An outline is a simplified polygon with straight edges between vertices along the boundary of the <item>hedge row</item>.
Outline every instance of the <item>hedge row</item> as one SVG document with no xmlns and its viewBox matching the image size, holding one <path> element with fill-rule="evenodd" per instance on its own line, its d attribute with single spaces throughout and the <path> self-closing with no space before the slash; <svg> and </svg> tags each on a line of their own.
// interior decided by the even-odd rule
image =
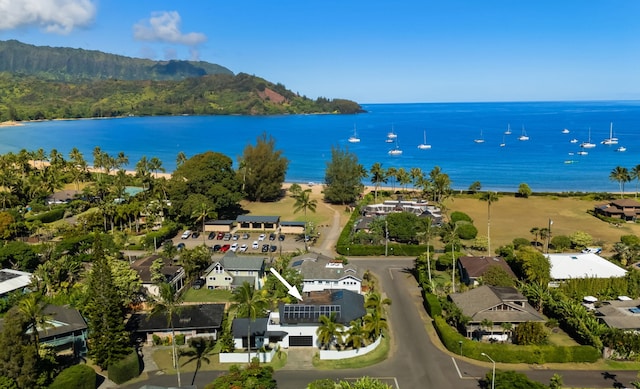
<svg viewBox="0 0 640 389">
<path fill-rule="evenodd" d="M 442 316 L 442 309 L 441 305 L 437 296 L 433 294 L 425 292 L 423 287 L 423 292 L 424 304 L 426 309 L 429 316 L 433 318 Z"/>
<path fill-rule="evenodd" d="M 48 389 L 96 389 L 96 373 L 92 368 L 84 364 L 78 364 L 65 369 L 58 375 Z"/>
<path fill-rule="evenodd" d="M 139 358 L 137 353 L 135 351 L 130 354 L 121 360 L 111 364 L 108 367 L 108 378 L 117 384 L 123 383 L 140 375 L 141 371 Z"/>
<path fill-rule="evenodd" d="M 36 214 L 38 215 L 31 216 L 26 219 L 29 222 L 33 222 L 39 219 L 43 223 L 49 223 L 54 222 L 60 220 L 64 217 L 66 207 L 57 207 L 49 211 Z"/>
<path fill-rule="evenodd" d="M 448 350 L 457 354 L 462 350 L 462 355 L 479 360 L 484 358 L 483 353 L 491 356 L 496 362 L 538 364 L 550 363 L 583 362 L 591 363 L 597 361 L 601 356 L 599 350 L 591 346 L 555 346 L 551 345 L 533 346 L 521 346 L 509 344 L 495 344 L 472 341 L 464 337 L 456 331 L 440 316 L 435 316 L 434 325 L 441 340 Z"/>
</svg>

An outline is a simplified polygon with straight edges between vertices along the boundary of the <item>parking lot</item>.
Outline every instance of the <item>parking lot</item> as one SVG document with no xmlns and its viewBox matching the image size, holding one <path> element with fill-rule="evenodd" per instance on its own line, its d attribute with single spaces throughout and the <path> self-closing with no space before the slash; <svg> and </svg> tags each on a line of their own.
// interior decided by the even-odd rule
<svg viewBox="0 0 640 389">
<path fill-rule="evenodd" d="M 277 256 L 283 253 L 295 252 L 299 250 L 303 251 L 305 247 L 305 243 L 300 235 L 288 234 L 278 234 L 266 232 L 261 232 L 235 231 L 231 233 L 216 233 L 216 232 L 201 234 L 192 230 L 180 231 L 172 240 L 174 246 L 180 246 L 188 249 L 192 249 L 203 244 L 211 248 L 212 254 L 221 256 L 228 251 L 234 251 L 240 255 L 264 255 L 272 257 Z M 312 242 L 307 242 L 310 247 Z"/>
</svg>

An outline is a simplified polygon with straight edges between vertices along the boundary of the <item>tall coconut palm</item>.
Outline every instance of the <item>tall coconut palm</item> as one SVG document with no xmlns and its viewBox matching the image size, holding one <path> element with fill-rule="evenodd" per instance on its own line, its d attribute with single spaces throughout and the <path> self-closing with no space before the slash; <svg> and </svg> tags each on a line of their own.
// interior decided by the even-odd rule
<svg viewBox="0 0 640 389">
<path fill-rule="evenodd" d="M 306 228 L 307 224 L 308 226 L 307 209 L 315 213 L 317 205 L 317 199 L 310 199 L 311 189 L 307 189 L 300 192 L 294 196 L 295 201 L 294 206 L 294 213 L 298 213 L 301 209 L 304 213 L 305 220 L 305 236 L 307 233 Z M 305 251 L 307 251 L 307 242 L 306 235 L 304 240 L 305 244 Z"/>
<path fill-rule="evenodd" d="M 530 233 L 534 236 L 534 241 L 536 245 L 537 246 L 539 234 L 540 234 L 540 228 L 538 227 L 533 227 L 530 229 Z"/>
<path fill-rule="evenodd" d="M 410 170 L 409 174 L 412 181 L 412 186 L 413 184 L 414 189 L 418 187 L 418 185 L 417 185 L 420 180 L 424 178 L 424 174 L 421 168 L 417 167 L 412 167 Z"/>
<path fill-rule="evenodd" d="M 609 177 L 611 181 L 615 181 L 619 183 L 620 191 L 620 195 L 622 199 L 624 196 L 624 183 L 631 181 L 631 176 L 627 168 L 619 166 L 617 166 L 610 173 Z"/>
<path fill-rule="evenodd" d="M 407 185 L 412 182 L 411 178 L 410 173 L 406 171 L 406 169 L 401 167 L 397 170 L 396 174 L 396 178 L 398 182 L 402 187 L 404 192 L 408 191 L 407 190 Z"/>
<path fill-rule="evenodd" d="M 27 323 L 27 332 L 30 332 L 33 344 L 37 355 L 39 355 L 39 331 L 52 327 L 51 320 L 51 316 L 44 314 L 43 309 L 45 305 L 42 300 L 42 295 L 38 292 L 32 292 L 20 300 L 18 304 L 18 308 L 21 315 L 23 315 Z"/>
<path fill-rule="evenodd" d="M 387 182 L 387 178 L 385 169 L 383 169 L 382 164 L 378 162 L 375 162 L 370 169 L 371 183 L 374 184 L 374 201 L 377 201 L 377 193 L 380 185 Z"/>
<path fill-rule="evenodd" d="M 210 361 L 209 357 L 213 352 L 215 345 L 214 340 L 209 341 L 204 338 L 192 338 L 189 342 L 191 349 L 180 353 L 180 356 L 191 357 L 183 363 L 183 366 L 194 361 L 196 362 L 196 366 L 194 372 L 191 384 L 193 387 L 195 380 L 196 376 L 201 367 L 203 361 L 210 365 Z"/>
<path fill-rule="evenodd" d="M 187 158 L 186 154 L 182 151 L 181 151 L 177 154 L 176 159 L 176 167 L 178 168 L 182 166 L 187 160 Z"/>
<path fill-rule="evenodd" d="M 428 218 L 421 218 L 420 220 L 418 235 L 419 239 L 424 241 L 426 244 L 426 251 L 424 255 L 426 260 L 426 267 L 428 275 L 428 280 L 432 292 L 434 289 L 431 272 L 430 251 L 431 246 L 430 244 L 431 240 L 435 234 L 435 229 L 433 226 L 431 218 L 427 217 Z"/>
<path fill-rule="evenodd" d="M 331 312 L 330 316 L 323 315 L 319 317 L 320 322 L 320 326 L 317 328 L 316 333 L 318 337 L 318 342 L 326 349 L 330 349 L 332 343 L 341 343 L 342 335 L 342 331 L 344 330 L 344 326 L 337 322 L 337 316 L 335 312 Z"/>
<path fill-rule="evenodd" d="M 234 290 L 232 297 L 232 304 L 231 308 L 235 310 L 236 317 L 246 318 L 248 319 L 247 328 L 247 339 L 248 361 L 250 364 L 251 360 L 251 323 L 255 321 L 257 317 L 262 317 L 268 304 L 267 300 L 262 295 L 260 292 L 255 290 L 254 286 L 245 281 L 242 285 Z"/>
<path fill-rule="evenodd" d="M 201 221 L 202 225 L 201 233 L 203 241 L 203 246 L 205 243 L 205 223 L 208 218 L 213 218 L 217 217 L 215 210 L 215 206 L 209 202 L 203 201 L 198 206 L 194 211 L 192 217 L 194 217 L 196 223 Z"/>
<path fill-rule="evenodd" d="M 482 201 L 486 201 L 488 205 L 487 229 L 488 247 L 488 252 L 491 257 L 493 254 L 491 250 L 491 237 L 490 233 L 491 213 L 491 206 L 493 202 L 497 202 L 499 199 L 498 193 L 494 192 L 488 191 L 481 194 L 480 199 Z"/>
<path fill-rule="evenodd" d="M 636 199 L 638 196 L 638 187 L 640 183 L 640 164 L 633 167 L 630 172 L 630 178 L 636 180 L 636 184 L 635 197 Z"/>
<path fill-rule="evenodd" d="M 181 308 L 182 299 L 176 295 L 175 289 L 170 283 L 163 282 L 158 285 L 159 289 L 159 298 L 154 303 L 152 311 L 152 315 L 157 314 L 162 314 L 166 315 L 168 325 L 170 326 L 172 337 L 172 351 L 173 365 L 176 370 L 178 387 L 181 387 L 181 380 L 180 367 L 178 361 L 178 356 L 176 348 L 174 321 L 174 316 L 178 315 Z"/>
</svg>

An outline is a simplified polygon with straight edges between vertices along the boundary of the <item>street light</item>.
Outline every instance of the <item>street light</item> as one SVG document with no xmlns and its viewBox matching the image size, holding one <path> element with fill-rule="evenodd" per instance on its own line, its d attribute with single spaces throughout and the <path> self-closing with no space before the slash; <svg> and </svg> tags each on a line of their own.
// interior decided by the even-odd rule
<svg viewBox="0 0 640 389">
<path fill-rule="evenodd" d="M 493 364 L 492 383 L 492 389 L 495 389 L 495 375 L 496 363 L 490 356 L 483 352 L 482 351 L 481 355 L 484 356 L 490 360 Z"/>
<path fill-rule="evenodd" d="M 462 349 L 463 341 L 461 340 L 459 342 L 460 350 L 460 354 L 462 357 Z"/>
</svg>

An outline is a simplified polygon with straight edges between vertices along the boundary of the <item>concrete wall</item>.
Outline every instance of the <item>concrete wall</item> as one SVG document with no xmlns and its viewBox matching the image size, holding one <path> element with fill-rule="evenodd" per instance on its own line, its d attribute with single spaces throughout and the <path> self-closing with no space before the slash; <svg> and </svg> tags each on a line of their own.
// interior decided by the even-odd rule
<svg viewBox="0 0 640 389">
<path fill-rule="evenodd" d="M 341 351 L 331 350 L 320 350 L 320 360 L 334 360 L 351 358 L 360 356 L 365 355 L 372 351 L 379 346 L 381 341 L 382 337 L 379 337 L 375 342 L 368 346 L 357 349 Z"/>
<path fill-rule="evenodd" d="M 219 359 L 220 363 L 248 363 L 249 359 L 248 353 L 219 353 Z M 266 363 L 271 362 L 275 354 L 276 350 L 272 350 L 266 353 L 255 352 L 251 352 L 251 358 L 258 357 L 261 363 Z"/>
</svg>

